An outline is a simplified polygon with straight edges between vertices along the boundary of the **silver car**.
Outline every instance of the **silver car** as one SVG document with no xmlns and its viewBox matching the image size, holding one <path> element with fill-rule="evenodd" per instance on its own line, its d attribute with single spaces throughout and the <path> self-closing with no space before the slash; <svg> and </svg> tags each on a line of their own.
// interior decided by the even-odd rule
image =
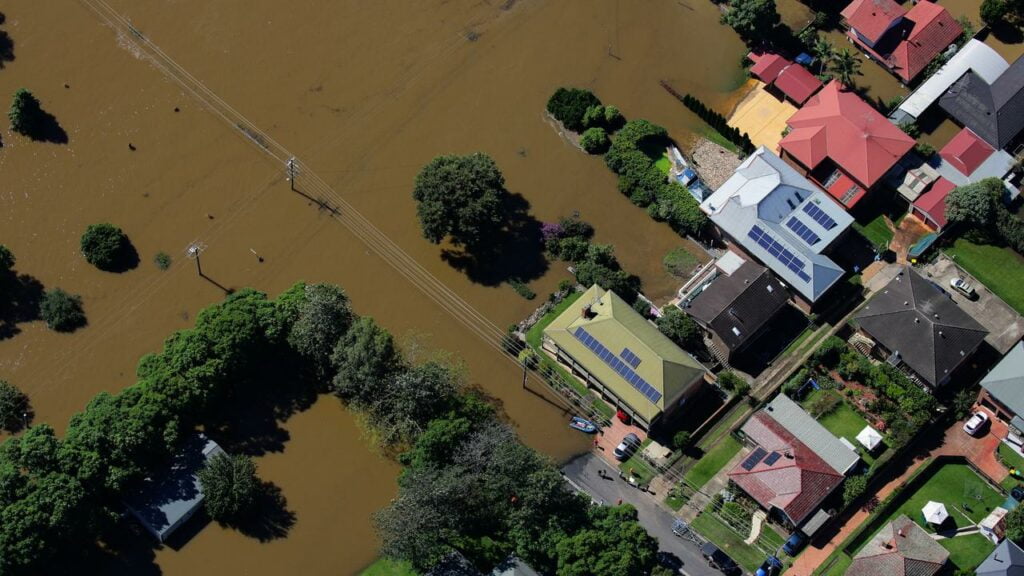
<svg viewBox="0 0 1024 576">
<path fill-rule="evenodd" d="M 625 436 L 620 444 L 614 449 L 613 453 L 616 459 L 620 461 L 625 461 L 638 449 L 641 444 L 639 437 L 635 433 L 630 433 Z"/>
<path fill-rule="evenodd" d="M 963 429 L 966 433 L 972 436 L 976 436 L 979 435 L 989 420 L 988 414 L 978 411 L 971 415 L 971 416 L 964 424 Z"/>
</svg>

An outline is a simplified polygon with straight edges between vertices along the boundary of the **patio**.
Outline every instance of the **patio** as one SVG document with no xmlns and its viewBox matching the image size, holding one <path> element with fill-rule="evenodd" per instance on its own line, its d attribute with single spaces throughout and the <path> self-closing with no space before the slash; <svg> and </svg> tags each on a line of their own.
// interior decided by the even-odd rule
<svg viewBox="0 0 1024 576">
<path fill-rule="evenodd" d="M 729 125 L 743 132 L 747 133 L 755 147 L 764 146 L 773 151 L 777 149 L 778 143 L 782 138 L 782 134 L 786 127 L 786 121 L 796 112 L 797 108 L 788 102 L 780 100 L 765 90 L 765 83 L 756 80 L 755 86 L 751 91 L 738 105 L 728 120 Z"/>
</svg>

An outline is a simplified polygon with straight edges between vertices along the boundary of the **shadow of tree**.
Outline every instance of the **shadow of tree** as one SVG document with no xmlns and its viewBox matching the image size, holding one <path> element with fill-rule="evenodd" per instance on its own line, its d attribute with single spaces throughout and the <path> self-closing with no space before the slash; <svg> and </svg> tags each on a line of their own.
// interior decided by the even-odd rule
<svg viewBox="0 0 1024 576">
<path fill-rule="evenodd" d="M 21 332 L 17 324 L 38 320 L 40 316 L 39 306 L 44 292 L 44 287 L 38 280 L 29 275 L 19 275 L 13 272 L 0 275 L 0 340 L 8 339 Z"/>
<path fill-rule="evenodd" d="M 544 256 L 541 231 L 541 223 L 529 214 L 529 202 L 520 194 L 506 193 L 503 204 L 507 220 L 503 227 L 490 231 L 477 247 L 471 249 L 443 249 L 440 257 L 451 266 L 467 274 L 471 281 L 488 286 L 496 286 L 513 279 L 525 282 L 541 277 L 548 270 L 548 262 Z"/>
<path fill-rule="evenodd" d="M 271 482 L 261 482 L 260 493 L 252 512 L 243 519 L 227 524 L 245 535 L 265 542 L 286 537 L 297 519 L 295 513 L 287 508 L 287 501 L 279 487 Z"/>
<path fill-rule="evenodd" d="M 14 50 L 14 42 L 6 31 L 0 31 L 0 69 L 4 68 L 7 62 L 13 61 L 15 59 Z"/>
<path fill-rule="evenodd" d="M 59 123 L 55 116 L 40 107 L 36 113 L 33 126 L 29 132 L 24 134 L 34 141 L 58 144 L 67 144 L 69 140 L 68 134 Z"/>
<path fill-rule="evenodd" d="M 96 266 L 105 272 L 119 273 L 123 273 L 138 267 L 140 260 L 139 253 L 128 237 L 124 237 L 123 243 L 118 249 L 117 254 L 113 261 L 107 266 Z"/>
<path fill-rule="evenodd" d="M 994 37 L 1001 42 L 1008 44 L 1016 44 L 1024 42 L 1024 31 L 1019 27 L 1008 22 L 1004 21 L 995 24 L 990 27 L 991 32 Z"/>
</svg>

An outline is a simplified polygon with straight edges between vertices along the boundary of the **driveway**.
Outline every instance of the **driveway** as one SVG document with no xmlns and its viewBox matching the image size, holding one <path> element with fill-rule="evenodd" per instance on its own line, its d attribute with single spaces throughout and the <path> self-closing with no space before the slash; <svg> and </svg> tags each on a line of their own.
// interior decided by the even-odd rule
<svg viewBox="0 0 1024 576">
<path fill-rule="evenodd" d="M 618 478 L 617 469 L 607 464 L 603 459 L 592 453 L 587 453 L 572 460 L 562 468 L 562 473 L 579 489 L 590 495 L 594 500 L 607 505 L 616 505 L 621 502 L 631 504 L 638 510 L 639 522 L 659 543 L 660 550 L 674 555 L 682 561 L 684 573 L 690 576 L 721 576 L 720 572 L 709 567 L 703 558 L 697 545 L 673 535 L 672 528 L 675 518 L 669 511 L 658 504 L 656 498 L 663 498 L 662 494 L 652 495 L 634 488 L 624 480 Z M 601 477 L 599 470 L 604 470 L 607 474 L 606 478 Z"/>
<path fill-rule="evenodd" d="M 957 304 L 989 331 L 986 341 L 1001 354 L 1005 354 L 1024 336 L 1024 318 L 976 279 L 972 277 L 943 254 L 933 263 L 922 268 L 927 276 L 947 292 Z M 974 285 L 978 296 L 977 301 L 971 301 L 960 293 L 950 288 L 950 279 L 963 278 Z"/>
</svg>

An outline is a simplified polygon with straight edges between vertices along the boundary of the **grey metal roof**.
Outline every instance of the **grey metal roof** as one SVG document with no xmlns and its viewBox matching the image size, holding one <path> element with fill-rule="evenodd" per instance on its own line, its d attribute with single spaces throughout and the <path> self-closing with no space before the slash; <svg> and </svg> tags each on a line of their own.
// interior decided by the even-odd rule
<svg viewBox="0 0 1024 576">
<path fill-rule="evenodd" d="M 975 572 L 976 576 L 1024 576 L 1024 551 L 1007 537 L 996 548 L 977 568 Z"/>
<path fill-rule="evenodd" d="M 981 381 L 981 386 L 1008 408 L 1018 415 L 1024 415 L 1024 342 L 1018 342 L 1006 355 Z"/>
<path fill-rule="evenodd" d="M 776 421 L 797 439 L 806 445 L 824 461 L 836 471 L 845 475 L 859 462 L 859 456 L 813 418 L 796 403 L 784 394 L 779 393 L 768 405 L 765 410 Z"/>
<path fill-rule="evenodd" d="M 821 253 L 852 224 L 853 218 L 825 193 L 773 153 L 762 146 L 742 163 L 730 178 L 700 205 L 715 224 L 810 302 L 814 302 L 842 277 L 844 270 Z M 779 249 L 767 248 L 751 237 L 750 233 L 755 227 L 769 234 L 782 250 L 796 256 L 802 265 L 803 277 L 779 259 Z M 818 240 L 811 243 L 786 225 L 793 217 Z M 805 212 L 805 208 L 823 211 L 833 222 L 826 227 Z"/>
<path fill-rule="evenodd" d="M 766 268 L 747 260 L 731 275 L 721 274 L 691 302 L 686 312 L 716 333 L 730 351 L 739 348 L 761 329 L 788 302 L 789 294 L 785 286 L 776 280 Z"/>
<path fill-rule="evenodd" d="M 920 85 L 902 102 L 897 110 L 901 115 L 892 116 L 899 121 L 908 117 L 912 120 L 916 120 L 960 78 L 968 71 L 973 71 L 985 81 L 992 83 L 1010 66 L 995 50 L 977 39 L 971 39 L 937 71 Z"/>
<path fill-rule="evenodd" d="M 149 531 L 162 542 L 201 506 L 204 498 L 198 477 L 198 473 L 212 456 L 225 453 L 218 444 L 200 433 L 185 442 L 166 474 L 158 478 L 147 478 L 139 489 L 128 496 L 125 503 L 129 510 L 143 525 Z"/>
<path fill-rule="evenodd" d="M 495 567 L 491 574 L 494 576 L 539 576 L 539 574 L 521 560 L 513 556 Z"/>
<path fill-rule="evenodd" d="M 855 318 L 856 323 L 875 340 L 932 386 L 944 381 L 983 341 L 987 331 L 933 284 L 909 267 L 904 267 L 882 290 L 873 296 Z"/>
<path fill-rule="evenodd" d="M 1024 57 L 1020 57 L 991 84 L 972 70 L 964 73 L 939 100 L 940 106 L 960 123 L 970 128 L 987 142 L 997 149 L 1005 148 L 1024 128 Z"/>
</svg>

